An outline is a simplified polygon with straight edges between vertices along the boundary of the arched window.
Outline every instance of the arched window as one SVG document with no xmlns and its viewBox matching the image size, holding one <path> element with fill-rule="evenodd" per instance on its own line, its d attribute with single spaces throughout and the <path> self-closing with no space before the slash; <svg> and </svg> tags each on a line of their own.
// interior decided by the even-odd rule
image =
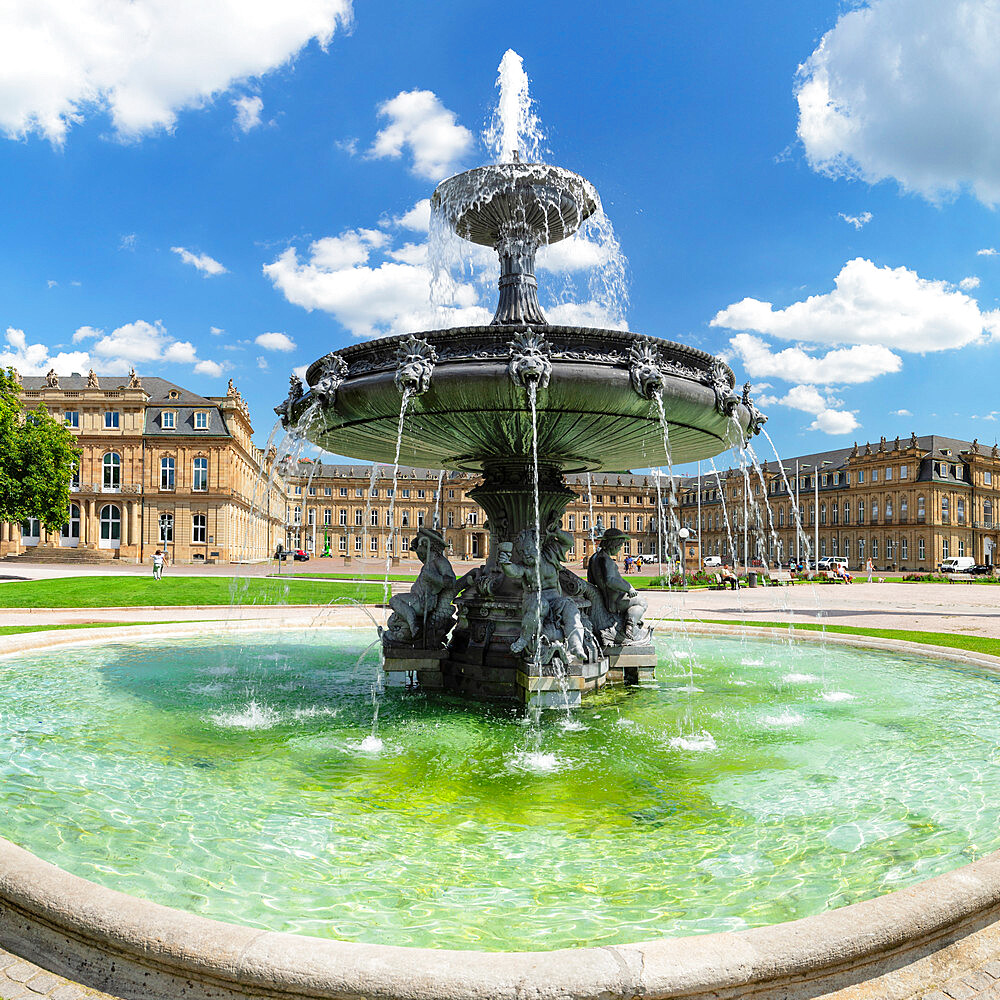
<svg viewBox="0 0 1000 1000">
<path fill-rule="evenodd" d="M 106 504 L 101 508 L 99 516 L 100 532 L 99 548 L 119 548 L 121 535 L 121 509 L 115 504 Z"/>
<path fill-rule="evenodd" d="M 993 519 L 993 507 L 992 500 L 985 500 L 983 509 L 984 521 L 987 525 L 992 525 Z"/>
<path fill-rule="evenodd" d="M 173 490 L 175 485 L 175 459 L 170 456 L 165 456 L 161 458 L 160 469 L 161 473 L 160 490 Z"/>
<path fill-rule="evenodd" d="M 941 501 L 941 514 L 943 523 L 950 523 L 950 498 L 947 496 L 942 496 Z"/>
<path fill-rule="evenodd" d="M 826 525 L 827 521 L 827 508 L 825 503 L 820 503 L 820 525 Z"/>
<path fill-rule="evenodd" d="M 207 519 L 206 514 L 194 514 L 192 518 L 192 543 L 206 543 Z"/>
<path fill-rule="evenodd" d="M 908 499 L 905 495 L 900 498 L 900 519 L 904 522 L 908 516 Z"/>
<path fill-rule="evenodd" d="M 917 499 L 917 518 L 918 522 L 924 522 L 926 514 L 925 507 L 925 498 L 923 495 L 919 495 Z"/>
<path fill-rule="evenodd" d="M 121 486 L 121 458 L 119 453 L 111 452 L 104 455 L 103 460 L 103 488 L 106 490 L 119 490 Z"/>
</svg>

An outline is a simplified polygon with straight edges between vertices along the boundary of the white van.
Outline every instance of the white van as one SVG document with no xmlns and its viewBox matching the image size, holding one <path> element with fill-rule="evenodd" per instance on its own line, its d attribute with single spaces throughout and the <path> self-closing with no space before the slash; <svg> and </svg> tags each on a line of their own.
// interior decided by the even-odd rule
<svg viewBox="0 0 1000 1000">
<path fill-rule="evenodd" d="M 704 566 L 707 568 L 717 568 L 722 566 L 722 560 L 720 556 L 715 555 L 711 555 L 704 558 Z"/>
<path fill-rule="evenodd" d="M 940 565 L 939 570 L 943 573 L 970 573 L 975 565 L 975 561 L 972 557 L 964 556 L 946 558 Z"/>
</svg>

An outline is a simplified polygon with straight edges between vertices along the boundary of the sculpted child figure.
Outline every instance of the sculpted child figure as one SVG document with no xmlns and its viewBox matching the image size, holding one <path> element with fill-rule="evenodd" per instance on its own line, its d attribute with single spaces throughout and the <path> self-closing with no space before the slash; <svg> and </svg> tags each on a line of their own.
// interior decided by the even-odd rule
<svg viewBox="0 0 1000 1000">
<path fill-rule="evenodd" d="M 440 532 L 426 527 L 420 529 L 412 545 L 423 565 L 418 577 L 409 593 L 395 595 L 388 601 L 392 612 L 386 627 L 387 638 L 392 642 L 428 648 L 438 648 L 443 645 L 456 619 L 456 612 L 453 602 L 459 583 L 445 554 L 446 540 Z"/>
<path fill-rule="evenodd" d="M 608 528 L 603 534 L 598 549 L 591 558 L 588 565 L 588 580 L 598 595 L 608 616 L 615 621 L 617 634 L 609 637 L 611 641 L 627 644 L 643 643 L 649 640 L 649 631 L 644 627 L 643 618 L 647 603 L 628 582 L 624 581 L 618 569 L 616 558 L 628 536 L 617 528 Z"/>
</svg>

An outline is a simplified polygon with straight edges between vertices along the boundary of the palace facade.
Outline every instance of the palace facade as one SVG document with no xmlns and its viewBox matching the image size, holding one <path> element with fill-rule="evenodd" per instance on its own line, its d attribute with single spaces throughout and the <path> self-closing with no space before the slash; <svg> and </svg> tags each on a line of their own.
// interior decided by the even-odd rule
<svg viewBox="0 0 1000 1000">
<path fill-rule="evenodd" d="M 267 485 L 268 458 L 253 443 L 248 406 L 231 381 L 225 397 L 204 397 L 157 377 L 79 375 L 57 376 L 51 371 L 47 377 L 22 377 L 21 402 L 26 410 L 43 403 L 50 414 L 65 420 L 83 454 L 71 485 L 70 519 L 60 532 L 47 532 L 36 519 L 0 527 L 0 555 L 58 559 L 146 561 L 160 547 L 176 562 L 229 562 L 268 558 L 286 533 L 283 484 Z"/>
</svg>

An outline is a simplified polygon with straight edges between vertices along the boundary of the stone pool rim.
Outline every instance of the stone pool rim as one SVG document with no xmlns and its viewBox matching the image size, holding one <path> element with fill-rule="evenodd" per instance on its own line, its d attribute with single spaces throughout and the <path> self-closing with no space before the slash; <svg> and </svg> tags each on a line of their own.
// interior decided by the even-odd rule
<svg viewBox="0 0 1000 1000">
<path fill-rule="evenodd" d="M 664 938 L 630 944 L 521 953 L 440 950 L 336 941 L 223 923 L 127 895 L 70 874 L 0 837 L 0 944 L 20 957 L 85 984 L 124 997 L 222 997 L 251 996 L 484 1000 L 488 998 L 643 997 L 714 997 L 758 995 L 816 996 L 818 988 L 836 990 L 909 965 L 983 932 L 1000 940 L 1000 851 L 952 871 L 898 891 L 793 921 L 739 931 Z M 1 658 L 58 646 L 87 645 L 218 631 L 265 631 L 305 626 L 299 618 L 276 621 L 226 621 L 46 631 L 9 636 Z M 918 654 L 1000 673 L 1000 657 L 877 637 L 795 631 L 796 640 Z M 685 626 L 690 634 L 775 638 L 775 629 L 734 624 Z M 346 609 L 320 628 L 370 626 L 370 619 Z M 680 623 L 659 622 L 659 634 L 681 629 Z"/>
</svg>

